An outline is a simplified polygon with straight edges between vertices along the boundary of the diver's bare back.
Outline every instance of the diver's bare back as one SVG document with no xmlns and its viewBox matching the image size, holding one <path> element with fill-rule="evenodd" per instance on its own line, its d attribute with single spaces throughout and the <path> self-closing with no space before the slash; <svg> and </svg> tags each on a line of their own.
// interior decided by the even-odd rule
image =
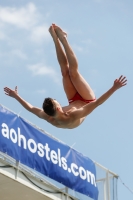
<svg viewBox="0 0 133 200">
<path fill-rule="evenodd" d="M 63 107 L 62 108 L 64 112 L 64 114 L 61 119 L 54 119 L 54 118 L 49 116 L 47 121 L 53 125 L 59 128 L 63 128 L 72 129 L 77 127 L 84 121 L 85 117 L 78 119 L 71 119 L 70 114 L 74 112 L 80 108 L 87 104 L 88 103 L 86 103 L 82 101 L 78 100 L 73 102 L 67 106 Z"/>
</svg>

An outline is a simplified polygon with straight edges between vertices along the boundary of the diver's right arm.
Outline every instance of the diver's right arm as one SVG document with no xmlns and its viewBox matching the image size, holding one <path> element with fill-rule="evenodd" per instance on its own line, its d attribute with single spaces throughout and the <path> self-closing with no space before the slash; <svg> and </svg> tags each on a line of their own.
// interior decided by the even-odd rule
<svg viewBox="0 0 133 200">
<path fill-rule="evenodd" d="M 40 118 L 47 120 L 48 120 L 48 115 L 41 109 L 33 106 L 29 103 L 19 96 L 17 87 L 16 85 L 15 90 L 9 89 L 11 88 L 5 87 L 4 90 L 5 94 L 12 97 L 13 98 L 14 98 L 27 110 L 32 113 L 36 115 Z"/>
</svg>

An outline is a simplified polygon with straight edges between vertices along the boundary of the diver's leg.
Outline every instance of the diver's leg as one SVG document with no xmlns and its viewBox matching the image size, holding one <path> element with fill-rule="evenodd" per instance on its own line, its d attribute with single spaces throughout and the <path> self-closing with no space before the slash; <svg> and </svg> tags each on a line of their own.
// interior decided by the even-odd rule
<svg viewBox="0 0 133 200">
<path fill-rule="evenodd" d="M 54 26 L 50 26 L 49 31 L 53 39 L 55 45 L 57 57 L 61 70 L 62 75 L 63 79 L 63 85 L 67 98 L 70 99 L 75 95 L 76 91 L 76 90 L 70 78 L 69 73 L 69 64 L 66 56 L 64 51 L 63 50 L 59 40 L 57 36 L 53 27 Z"/>
<path fill-rule="evenodd" d="M 91 100 L 95 99 L 95 95 L 91 87 L 90 86 L 82 76 L 79 72 L 78 69 L 78 62 L 76 57 L 72 49 L 67 40 L 67 36 L 66 33 L 61 30 L 61 28 L 55 25 L 54 24 L 54 28 L 56 33 L 64 48 L 66 53 L 67 58 L 69 65 L 69 74 L 72 82 L 77 91 L 82 97 L 83 98 L 87 100 Z"/>
</svg>

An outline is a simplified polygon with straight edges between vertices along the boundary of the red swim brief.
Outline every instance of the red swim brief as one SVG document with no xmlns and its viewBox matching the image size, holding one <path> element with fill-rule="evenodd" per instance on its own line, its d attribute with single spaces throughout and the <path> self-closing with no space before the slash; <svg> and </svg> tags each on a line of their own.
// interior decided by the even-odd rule
<svg viewBox="0 0 133 200">
<path fill-rule="evenodd" d="M 90 100 L 86 100 L 82 98 L 78 92 L 77 92 L 72 99 L 69 99 L 69 103 L 71 103 L 75 101 L 80 100 L 84 102 L 89 103 L 95 101 L 97 99 Z"/>
</svg>

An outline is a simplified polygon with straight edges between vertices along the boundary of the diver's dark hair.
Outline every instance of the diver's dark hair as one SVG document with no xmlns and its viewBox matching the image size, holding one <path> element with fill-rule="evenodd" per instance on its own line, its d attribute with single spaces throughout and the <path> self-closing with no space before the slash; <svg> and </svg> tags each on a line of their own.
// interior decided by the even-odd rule
<svg viewBox="0 0 133 200">
<path fill-rule="evenodd" d="M 48 97 L 49 98 L 45 98 L 43 103 L 42 107 L 45 113 L 50 116 L 54 116 L 56 113 L 56 107 L 54 103 L 53 104 L 53 99 Z"/>
</svg>

